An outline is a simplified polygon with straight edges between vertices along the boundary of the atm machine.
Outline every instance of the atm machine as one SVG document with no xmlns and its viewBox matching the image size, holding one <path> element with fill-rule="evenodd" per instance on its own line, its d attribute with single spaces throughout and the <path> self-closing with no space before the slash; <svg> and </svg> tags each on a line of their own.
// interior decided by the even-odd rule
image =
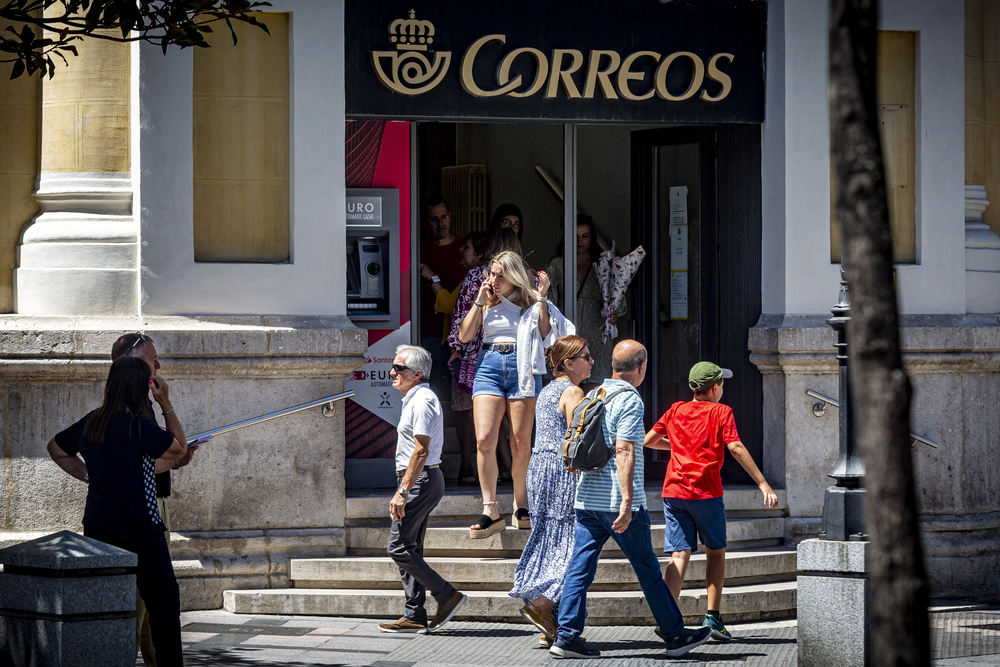
<svg viewBox="0 0 1000 667">
<path fill-rule="evenodd" d="M 367 329 L 394 330 L 400 327 L 400 300 L 399 283 L 400 277 L 399 246 L 399 191 L 394 188 L 348 188 L 347 193 L 346 229 L 347 281 L 347 314 L 356 326 Z"/>
</svg>

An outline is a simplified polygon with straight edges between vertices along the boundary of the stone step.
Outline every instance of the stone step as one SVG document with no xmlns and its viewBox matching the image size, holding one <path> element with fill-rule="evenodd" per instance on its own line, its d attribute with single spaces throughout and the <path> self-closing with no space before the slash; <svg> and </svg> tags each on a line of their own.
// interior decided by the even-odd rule
<svg viewBox="0 0 1000 667">
<path fill-rule="evenodd" d="M 448 489 L 429 519 L 431 526 L 471 524 L 482 512 L 482 502 L 479 487 L 454 487 Z M 772 518 L 784 516 L 787 512 L 787 493 L 783 490 L 775 490 L 779 502 L 775 508 L 764 508 L 762 493 L 753 485 L 730 485 L 724 487 L 727 516 L 731 518 Z M 387 490 L 372 490 L 350 489 L 348 493 L 345 519 L 347 525 L 389 525 L 388 503 L 392 493 Z M 650 485 L 645 488 L 647 509 L 652 517 L 662 516 L 661 485 Z M 498 490 L 497 500 L 502 512 L 510 513 L 513 506 L 513 496 L 509 486 Z"/>
<path fill-rule="evenodd" d="M 389 557 L 346 557 L 342 558 L 296 559 L 290 560 L 290 578 L 295 588 L 316 589 L 359 588 L 402 590 L 398 568 Z M 487 559 L 442 557 L 429 557 L 428 561 L 442 577 L 463 591 L 480 590 L 505 591 L 510 590 L 518 560 L 514 558 L 491 558 Z M 737 585 L 794 580 L 796 575 L 796 553 L 794 549 L 730 551 L 726 558 L 726 585 Z M 600 559 L 591 591 L 614 590 L 639 590 L 638 582 L 627 559 L 610 557 Z M 706 558 L 704 553 L 696 553 L 690 560 L 685 580 L 685 588 L 704 587 Z M 670 558 L 660 557 L 661 570 L 665 568 Z"/>
<path fill-rule="evenodd" d="M 519 558 L 530 534 L 530 530 L 517 530 L 510 527 L 488 538 L 471 540 L 467 526 L 428 527 L 424 545 L 424 553 L 429 556 L 462 557 L 496 557 Z M 727 521 L 727 543 L 730 550 L 772 547 L 783 544 L 785 526 L 783 517 L 748 519 L 731 519 Z M 352 526 L 345 529 L 347 554 L 357 556 L 376 556 L 385 554 L 389 531 L 389 526 Z M 653 551 L 662 552 L 664 536 L 664 526 L 661 518 L 659 523 L 654 523 L 651 528 Z M 604 548 L 604 554 L 621 553 L 616 543 L 609 539 Z"/>
<path fill-rule="evenodd" d="M 224 595 L 224 609 L 231 613 L 262 615 L 299 615 L 398 619 L 404 612 L 404 599 L 400 591 L 360 589 L 296 589 L 227 590 Z M 789 581 L 726 587 L 723 591 L 722 612 L 727 622 L 790 618 L 796 615 L 796 582 Z M 587 595 L 588 625 L 656 625 L 641 591 L 593 591 Z M 467 591 L 469 598 L 455 620 L 503 622 L 524 622 L 518 611 L 523 603 L 500 591 Z M 707 593 L 705 589 L 682 590 L 679 606 L 687 624 L 699 624 L 706 609 Z M 427 609 L 429 614 L 434 615 L 436 605 L 428 595 Z"/>
</svg>

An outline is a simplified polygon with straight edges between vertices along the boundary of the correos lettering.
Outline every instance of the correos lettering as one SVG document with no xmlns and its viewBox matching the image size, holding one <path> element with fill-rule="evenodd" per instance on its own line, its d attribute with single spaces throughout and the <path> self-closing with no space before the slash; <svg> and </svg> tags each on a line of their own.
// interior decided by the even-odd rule
<svg viewBox="0 0 1000 667">
<path fill-rule="evenodd" d="M 667 101 L 684 101 L 698 94 L 700 99 L 707 102 L 718 102 L 726 98 L 732 90 L 732 78 L 719 67 L 724 62 L 730 65 L 736 57 L 729 53 L 717 53 L 710 57 L 707 66 L 700 55 L 687 51 L 680 51 L 664 55 L 654 51 L 637 51 L 624 57 L 614 50 L 592 50 L 587 57 L 577 49 L 553 49 L 550 57 L 538 49 L 527 47 L 516 48 L 506 53 L 493 70 L 497 72 L 496 81 L 487 88 L 479 85 L 473 78 L 474 66 L 483 46 L 491 42 L 506 43 L 506 35 L 493 34 L 482 37 L 469 46 L 462 59 L 460 70 L 461 84 L 468 93 L 477 97 L 492 97 L 506 95 L 517 98 L 533 96 L 544 90 L 544 98 L 556 98 L 561 87 L 568 98 L 594 98 L 599 87 L 602 96 L 607 99 L 645 100 L 654 96 Z M 665 84 L 670 67 L 682 60 L 691 62 L 691 77 L 685 90 L 671 92 Z M 510 78 L 512 64 L 519 58 L 525 58 L 534 64 L 536 74 L 532 80 L 524 81 L 521 75 Z M 651 66 L 655 67 L 651 86 L 648 90 L 636 90 L 636 81 L 641 81 Z M 580 91 L 572 75 L 582 69 L 586 63 L 584 90 Z M 714 82 L 721 88 L 715 96 L 703 87 L 706 80 Z"/>
</svg>

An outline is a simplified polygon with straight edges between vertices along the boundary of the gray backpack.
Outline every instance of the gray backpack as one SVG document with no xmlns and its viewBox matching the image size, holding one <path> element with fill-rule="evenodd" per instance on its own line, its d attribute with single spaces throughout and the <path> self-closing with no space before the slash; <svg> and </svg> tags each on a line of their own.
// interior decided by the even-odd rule
<svg viewBox="0 0 1000 667">
<path fill-rule="evenodd" d="M 610 393 L 602 387 L 598 387 L 587 394 L 574 408 L 563 442 L 564 464 L 573 473 L 602 470 L 615 455 L 615 447 L 606 442 L 603 429 L 603 421 L 606 404 L 610 399 L 628 389 L 624 388 Z"/>
</svg>

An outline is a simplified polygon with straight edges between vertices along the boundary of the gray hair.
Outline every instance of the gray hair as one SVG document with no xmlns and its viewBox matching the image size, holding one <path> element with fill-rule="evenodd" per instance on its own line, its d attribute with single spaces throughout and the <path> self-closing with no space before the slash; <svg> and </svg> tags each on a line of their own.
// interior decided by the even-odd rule
<svg viewBox="0 0 1000 667">
<path fill-rule="evenodd" d="M 429 379 L 432 367 L 432 358 L 430 352 L 423 347 L 411 345 L 401 345 L 396 348 L 395 355 L 406 353 L 407 365 L 414 370 L 421 371 L 422 375 L 422 379 Z"/>
<path fill-rule="evenodd" d="M 636 352 L 629 356 L 621 359 L 614 357 L 612 359 L 612 368 L 614 373 L 627 373 L 637 371 L 640 367 L 647 359 L 647 352 L 644 347 L 640 347 Z"/>
</svg>

